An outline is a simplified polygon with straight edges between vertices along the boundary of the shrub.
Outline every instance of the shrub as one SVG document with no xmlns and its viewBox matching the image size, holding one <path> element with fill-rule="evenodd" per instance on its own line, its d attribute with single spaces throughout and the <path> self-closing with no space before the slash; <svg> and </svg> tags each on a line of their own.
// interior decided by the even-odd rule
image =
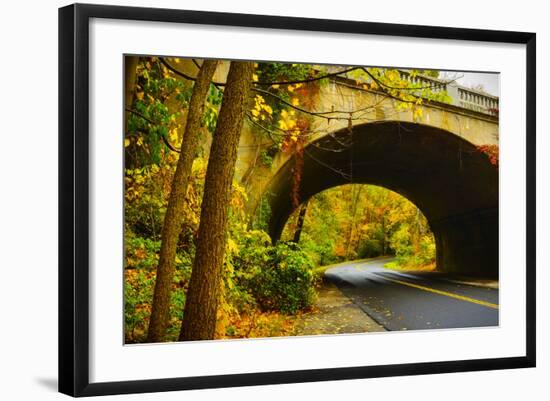
<svg viewBox="0 0 550 401">
<path fill-rule="evenodd" d="M 148 269 L 156 266 L 158 262 L 158 253 L 160 249 L 160 241 L 153 240 L 134 235 L 133 233 L 129 232 L 125 238 L 126 268 L 129 269 L 135 268 L 136 269 Z"/>
<path fill-rule="evenodd" d="M 248 237 L 239 255 L 234 262 L 237 285 L 252 294 L 258 306 L 265 311 L 275 310 L 290 314 L 311 306 L 315 296 L 315 277 L 313 273 L 313 263 L 310 257 L 295 244 L 291 243 L 279 243 L 273 246 L 262 244 L 262 236 L 256 234 Z"/>
<path fill-rule="evenodd" d="M 144 339 L 146 329 L 146 325 L 150 315 L 151 309 L 151 299 L 153 294 L 154 280 L 154 272 L 143 269 L 125 270 L 124 300 L 125 304 L 125 342 L 138 342 Z"/>
<path fill-rule="evenodd" d="M 153 295 L 160 242 L 137 236 L 130 231 L 125 238 L 125 245 L 126 259 L 124 288 L 125 316 L 125 342 L 140 342 L 145 340 L 147 325 L 149 320 Z M 178 250 L 175 259 L 176 268 L 173 279 L 170 308 L 170 318 L 167 337 L 176 341 L 181 322 L 185 300 L 185 291 L 191 275 L 192 255 L 188 252 Z"/>
<path fill-rule="evenodd" d="M 435 262 L 436 251 L 436 247 L 434 238 L 432 234 L 427 234 L 422 237 L 420 243 L 420 251 L 417 256 L 419 260 L 420 264 L 427 264 Z"/>
<path fill-rule="evenodd" d="M 300 246 L 310 257 L 313 261 L 315 265 L 324 266 L 339 262 L 342 259 L 335 255 L 334 250 L 335 246 L 334 239 L 327 236 L 320 238 L 312 238 L 310 234 L 306 232 L 303 232 L 300 240 Z"/>
<path fill-rule="evenodd" d="M 376 239 L 365 239 L 360 243 L 358 251 L 358 257 L 362 259 L 365 258 L 370 258 L 374 257 L 381 256 L 383 252 L 383 248 L 381 242 Z"/>
</svg>

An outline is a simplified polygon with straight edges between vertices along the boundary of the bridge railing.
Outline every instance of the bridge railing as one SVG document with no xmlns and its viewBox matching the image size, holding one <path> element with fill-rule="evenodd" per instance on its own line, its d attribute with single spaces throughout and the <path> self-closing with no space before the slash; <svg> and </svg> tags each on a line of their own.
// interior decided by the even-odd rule
<svg viewBox="0 0 550 401">
<path fill-rule="evenodd" d="M 457 105 L 461 106 L 461 107 L 477 111 L 487 114 L 498 115 L 499 105 L 499 98 L 477 91 L 459 86 L 456 88 L 458 93 Z"/>
<path fill-rule="evenodd" d="M 452 104 L 463 108 L 494 116 L 498 116 L 499 104 L 499 98 L 484 92 L 459 85 L 456 82 L 443 80 L 419 74 L 413 76 L 408 70 L 400 70 L 401 79 L 409 81 L 413 84 L 423 88 L 428 87 L 435 93 L 445 90 L 452 100 Z"/>
<path fill-rule="evenodd" d="M 428 88 L 432 91 L 436 93 L 442 91 L 447 90 L 447 82 L 436 78 L 423 75 L 419 74 L 413 75 L 410 71 L 406 70 L 399 70 L 400 78 L 409 82 L 421 88 Z"/>
</svg>

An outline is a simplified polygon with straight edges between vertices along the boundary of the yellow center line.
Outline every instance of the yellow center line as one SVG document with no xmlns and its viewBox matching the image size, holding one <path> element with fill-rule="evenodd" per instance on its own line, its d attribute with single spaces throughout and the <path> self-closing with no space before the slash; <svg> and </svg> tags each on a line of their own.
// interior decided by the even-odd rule
<svg viewBox="0 0 550 401">
<path fill-rule="evenodd" d="M 392 279 L 384 277 L 386 280 L 407 286 L 434 293 L 437 294 L 446 296 L 464 301 L 470 302 L 476 304 L 495 309 L 499 309 L 499 305 L 491 303 L 464 296 L 460 295 L 423 286 L 404 281 Z"/>
</svg>

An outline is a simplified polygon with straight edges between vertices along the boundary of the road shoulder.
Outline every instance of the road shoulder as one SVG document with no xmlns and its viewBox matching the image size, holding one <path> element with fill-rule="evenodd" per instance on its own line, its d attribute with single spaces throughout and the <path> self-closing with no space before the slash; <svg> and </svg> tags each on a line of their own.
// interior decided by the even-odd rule
<svg viewBox="0 0 550 401">
<path fill-rule="evenodd" d="M 380 325 L 370 317 L 339 290 L 334 284 L 328 282 L 324 282 L 318 292 L 318 298 L 312 310 L 301 315 L 295 325 L 295 335 L 341 334 L 387 331 Z"/>
</svg>

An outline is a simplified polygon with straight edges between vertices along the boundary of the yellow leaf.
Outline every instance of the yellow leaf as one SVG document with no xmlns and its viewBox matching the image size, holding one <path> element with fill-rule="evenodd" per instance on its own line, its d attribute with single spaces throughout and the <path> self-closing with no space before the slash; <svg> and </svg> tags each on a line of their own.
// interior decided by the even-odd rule
<svg viewBox="0 0 550 401">
<path fill-rule="evenodd" d="M 239 248 L 237 244 L 233 239 L 229 238 L 227 242 L 227 250 L 229 254 L 237 253 L 239 250 Z"/>
<path fill-rule="evenodd" d="M 299 99 L 295 97 L 295 98 L 292 99 L 292 105 L 295 106 L 299 106 Z"/>
<path fill-rule="evenodd" d="M 130 145 L 130 140 L 127 138 L 125 138 L 124 142 L 124 146 L 127 147 Z"/>
<path fill-rule="evenodd" d="M 423 113 L 422 114 L 422 109 L 419 107 L 415 107 L 414 111 L 413 112 L 413 119 L 419 119 L 421 118 Z"/>
<path fill-rule="evenodd" d="M 178 133 L 176 128 L 174 128 L 170 130 L 169 133 L 171 141 L 177 141 L 178 137 Z"/>
</svg>

